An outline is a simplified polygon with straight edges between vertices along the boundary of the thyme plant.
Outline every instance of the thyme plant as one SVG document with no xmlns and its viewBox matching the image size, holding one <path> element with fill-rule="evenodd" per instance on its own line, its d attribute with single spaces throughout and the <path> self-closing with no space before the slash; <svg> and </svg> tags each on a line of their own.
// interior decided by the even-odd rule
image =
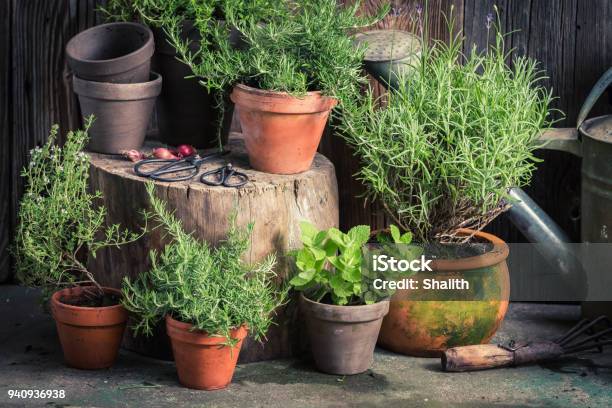
<svg viewBox="0 0 612 408">
<path fill-rule="evenodd" d="M 230 227 L 227 239 L 215 248 L 184 231 L 181 221 L 166 209 L 165 203 L 155 196 L 153 183 L 148 183 L 146 187 L 152 208 L 152 217 L 173 241 L 160 252 L 150 251 L 152 266 L 149 272 L 140 275 L 136 280 L 125 279 L 123 284 L 124 306 L 135 315 L 134 330 L 151 336 L 154 326 L 167 314 L 180 321 L 193 324 L 193 330 L 201 330 L 211 335 L 225 337 L 230 345 L 233 341 L 229 331 L 245 324 L 254 337 L 261 340 L 272 322 L 272 316 L 276 308 L 284 303 L 287 291 L 278 289 L 274 282 L 275 257 L 271 255 L 258 265 L 247 265 L 239 258 L 248 249 L 253 223 L 243 230 L 236 228 L 236 213 L 230 215 Z"/>
<path fill-rule="evenodd" d="M 533 153 L 537 146 L 536 140 L 541 130 L 550 126 L 549 113 L 550 93 L 538 83 L 543 78 L 536 62 L 524 57 L 515 57 L 510 68 L 506 63 L 509 56 L 504 45 L 504 35 L 497 29 L 494 44 L 480 54 L 474 47 L 468 55 L 462 55 L 462 37 L 456 36 L 447 44 L 436 40 L 431 46 L 425 45 L 418 66 L 400 78 L 400 88 L 389 93 L 386 105 L 374 99 L 371 90 L 365 97 L 345 105 L 340 131 L 362 161 L 357 177 L 366 185 L 368 198 L 380 200 L 393 220 L 404 230 L 412 231 L 418 241 L 440 239 L 444 241 L 466 240 L 457 236 L 458 228 L 481 229 L 508 207 L 507 192 L 509 188 L 529 184 L 537 160 Z M 453 32 L 451 20 L 449 32 Z"/>
<path fill-rule="evenodd" d="M 42 287 L 44 296 L 48 297 L 55 291 L 71 285 L 93 284 L 101 290 L 92 273 L 87 267 L 87 256 L 96 257 L 96 252 L 105 247 L 116 247 L 137 240 L 141 235 L 121 229 L 118 224 L 105 227 L 106 208 L 96 202 L 101 196 L 101 192 L 90 192 L 88 183 L 90 165 L 88 156 L 82 151 L 88 140 L 87 132 L 93 120 L 92 116 L 85 121 L 84 129 L 68 133 L 66 143 L 61 148 L 57 143 L 58 125 L 53 126 L 45 144 L 32 150 L 29 165 L 21 171 L 25 181 L 25 192 L 20 204 L 16 237 L 13 249 L 16 260 L 16 277 L 27 286 Z"/>
</svg>

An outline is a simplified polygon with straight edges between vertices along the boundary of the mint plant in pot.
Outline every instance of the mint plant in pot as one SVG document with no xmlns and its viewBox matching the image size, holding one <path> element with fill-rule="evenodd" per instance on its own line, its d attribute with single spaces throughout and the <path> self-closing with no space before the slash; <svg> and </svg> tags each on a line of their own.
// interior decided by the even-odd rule
<svg viewBox="0 0 612 408">
<path fill-rule="evenodd" d="M 105 226 L 106 209 L 95 204 L 99 194 L 88 191 L 89 158 L 82 150 L 87 142 L 87 131 L 91 123 L 91 117 L 86 123 L 85 130 L 70 132 L 63 147 L 56 145 L 57 127 L 53 128 L 45 145 L 32 150 L 30 165 L 21 172 L 26 182 L 25 193 L 20 203 L 16 240 L 13 249 L 16 260 L 16 276 L 23 284 L 33 287 L 41 287 L 44 301 L 50 299 L 50 309 L 55 320 L 66 364 L 72 367 L 84 369 L 97 369 L 110 367 L 116 359 L 128 315 L 121 303 L 121 292 L 114 288 L 101 287 L 87 267 L 87 258 L 95 256 L 97 251 L 105 247 L 116 247 L 136 240 L 140 236 L 120 229 L 119 225 Z"/>
<path fill-rule="evenodd" d="M 359 86 L 366 81 L 361 71 L 363 49 L 353 47 L 348 34 L 350 30 L 371 24 L 378 18 L 364 19 L 357 17 L 359 2 L 349 7 L 339 6 L 335 0 L 309 0 L 297 2 L 277 1 L 275 12 L 262 17 L 246 16 L 241 12 L 238 1 L 228 1 L 224 10 L 227 25 L 215 25 L 212 36 L 216 49 L 205 48 L 205 42 L 195 54 L 189 48 L 189 44 L 174 34 L 173 40 L 182 61 L 189 65 L 193 73 L 207 88 L 231 92 L 231 99 L 239 109 L 239 118 L 250 162 L 254 169 L 271 173 L 290 174 L 306 171 L 310 167 L 329 116 L 338 103 L 359 93 Z M 228 34 L 231 26 L 240 32 L 244 47 L 236 47 L 231 44 Z M 196 14 L 196 21 L 201 31 L 209 30 L 210 22 Z"/>
<path fill-rule="evenodd" d="M 446 347 L 487 342 L 499 327 L 508 306 L 509 280 L 507 264 L 508 248 L 502 240 L 481 230 L 512 204 L 507 194 L 509 188 L 528 184 L 535 167 L 536 140 L 542 130 L 550 126 L 549 113 L 550 93 L 539 85 L 541 75 L 535 62 L 523 57 L 514 58 L 510 67 L 506 63 L 507 54 L 501 32 L 496 32 L 495 42 L 482 54 L 474 50 L 465 56 L 461 54 L 462 42 L 459 36 L 447 43 L 439 42 L 424 46 L 420 60 L 414 70 L 398 79 L 398 88 L 390 91 L 386 104 L 378 104 L 370 94 L 350 105 L 345 105 L 341 133 L 353 147 L 362 164 L 358 177 L 366 187 L 368 198 L 381 201 L 389 216 L 402 229 L 412 231 L 418 241 L 425 243 L 442 242 L 469 243 L 460 247 L 464 253 L 432 251 L 428 255 L 437 257 L 431 266 L 438 275 L 453 278 L 476 277 L 484 289 L 467 301 L 439 300 L 417 301 L 406 291 L 397 291 L 381 330 L 380 343 L 391 350 L 413 355 L 438 356 Z"/>
<path fill-rule="evenodd" d="M 237 229 L 235 213 L 230 217 L 230 228 L 226 240 L 213 249 L 207 242 L 200 242 L 184 231 L 181 222 L 167 210 L 163 201 L 155 196 L 153 183 L 148 183 L 147 190 L 152 208 L 153 219 L 172 240 L 161 253 L 151 252 L 151 269 L 134 280 L 125 279 L 123 287 L 124 305 L 134 316 L 136 333 L 152 334 L 155 326 L 161 319 L 165 319 L 167 331 L 170 338 L 180 382 L 188 388 L 211 390 L 225 388 L 231 381 L 243 340 L 249 333 L 258 339 L 263 339 L 272 319 L 275 309 L 284 303 L 286 292 L 273 284 L 275 259 L 273 255 L 257 265 L 245 265 L 240 258 L 249 247 L 252 223 L 245 229 Z"/>
<path fill-rule="evenodd" d="M 372 365 L 373 353 L 383 317 L 388 313 L 390 292 L 385 290 L 375 290 L 372 284 L 374 278 L 373 271 L 363 267 L 362 247 L 370 240 L 370 227 L 362 225 L 354 227 L 346 234 L 335 228 L 319 231 L 308 222 L 301 222 L 303 248 L 294 253 L 297 272 L 290 282 L 295 289 L 301 292 L 300 307 L 305 316 L 313 356 L 318 369 L 329 374 L 351 375 L 364 372 Z"/>
</svg>

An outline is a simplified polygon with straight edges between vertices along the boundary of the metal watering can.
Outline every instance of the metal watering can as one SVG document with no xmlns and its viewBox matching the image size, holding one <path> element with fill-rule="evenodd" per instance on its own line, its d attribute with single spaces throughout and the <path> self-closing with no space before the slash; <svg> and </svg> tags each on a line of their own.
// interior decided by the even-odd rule
<svg viewBox="0 0 612 408">
<path fill-rule="evenodd" d="M 581 242 L 600 243 L 612 242 L 612 115 L 598 117 L 586 120 L 593 106 L 612 81 L 612 67 L 600 79 L 589 94 L 581 109 L 578 117 L 577 128 L 553 129 L 541 135 L 539 142 L 545 143 L 541 148 L 564 151 L 582 157 L 581 228 Z M 512 222 L 525 236 L 530 242 L 538 243 L 537 249 L 548 262 L 555 266 L 563 281 L 577 292 L 584 292 L 586 284 L 581 264 L 577 259 L 577 255 L 568 244 L 570 240 L 565 232 L 520 188 L 512 188 L 508 193 L 515 201 L 507 214 Z M 355 35 L 355 42 L 366 44 L 367 49 L 364 61 L 364 68 L 382 84 L 388 88 L 397 88 L 397 79 L 402 70 L 410 69 L 411 62 L 420 55 L 420 40 L 410 33 L 393 30 L 375 30 Z M 398 46 L 397 41 L 404 43 Z"/>
</svg>

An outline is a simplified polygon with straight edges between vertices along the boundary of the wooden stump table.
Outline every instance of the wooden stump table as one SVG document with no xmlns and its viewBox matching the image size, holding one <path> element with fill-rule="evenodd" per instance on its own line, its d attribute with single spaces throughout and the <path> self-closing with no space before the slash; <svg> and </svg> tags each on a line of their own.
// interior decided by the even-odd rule
<svg viewBox="0 0 612 408">
<path fill-rule="evenodd" d="M 228 215 L 233 208 L 237 211 L 237 225 L 243 227 L 253 220 L 254 226 L 250 249 L 243 259 L 247 262 L 259 261 L 271 253 L 275 253 L 279 260 L 277 271 L 281 280 L 288 276 L 289 265 L 286 252 L 301 247 L 299 221 L 308 220 L 322 230 L 339 224 L 337 184 L 333 164 L 318 153 L 309 172 L 292 175 L 277 175 L 258 172 L 250 168 L 243 142 L 239 134 L 233 134 L 228 146 L 232 153 L 224 157 L 204 164 L 200 172 L 220 167 L 226 161 L 249 176 L 249 183 L 239 188 L 215 187 L 202 184 L 198 177 L 182 182 L 156 182 L 156 194 L 165 200 L 167 206 L 182 222 L 185 230 L 214 245 L 225 238 L 228 227 Z M 101 201 L 108 211 L 107 224 L 119 223 L 124 228 L 139 230 L 143 224 L 142 209 L 149 209 L 144 180 L 133 172 L 133 163 L 119 157 L 90 153 L 92 166 L 90 180 L 92 188 L 103 193 Z M 150 268 L 149 250 L 160 250 L 167 242 L 167 238 L 158 228 L 136 242 L 118 249 L 106 249 L 99 252 L 96 258 L 90 260 L 90 267 L 102 285 L 119 288 L 125 276 L 134 277 Z M 296 305 L 291 303 L 277 313 L 277 325 L 270 329 L 267 341 L 262 345 L 250 339 L 244 343 L 239 362 L 249 362 L 289 356 L 299 341 L 295 335 Z M 126 348 L 155 357 L 170 358 L 171 353 L 162 323 L 155 336 L 150 338 L 134 337 L 128 332 L 123 342 Z"/>
</svg>

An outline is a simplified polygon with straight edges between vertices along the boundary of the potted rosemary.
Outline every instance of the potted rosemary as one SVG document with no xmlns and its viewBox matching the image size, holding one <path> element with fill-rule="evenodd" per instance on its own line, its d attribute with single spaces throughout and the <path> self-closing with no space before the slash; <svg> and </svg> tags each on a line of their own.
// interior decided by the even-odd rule
<svg viewBox="0 0 612 408">
<path fill-rule="evenodd" d="M 479 53 L 474 49 L 467 55 L 461 54 L 462 39 L 459 35 L 447 43 L 436 41 L 431 46 L 425 42 L 418 65 L 397 80 L 397 89 L 391 90 L 384 108 L 370 94 L 345 106 L 340 130 L 363 164 L 357 175 L 366 188 L 368 197 L 380 201 L 393 221 L 402 229 L 412 231 L 420 243 L 440 242 L 469 243 L 444 252 L 430 250 L 429 255 L 438 257 L 433 264 L 436 272 L 459 278 L 477 274 L 484 291 L 466 301 L 416 301 L 406 293 L 395 293 L 404 300 L 393 301 L 381 330 L 380 343 L 389 349 L 413 355 L 437 356 L 447 347 L 488 342 L 501 322 L 508 306 L 509 282 L 507 264 L 508 249 L 501 239 L 480 231 L 512 204 L 507 194 L 510 187 L 527 185 L 535 168 L 537 139 L 542 130 L 550 126 L 549 115 L 550 93 L 537 83 L 542 77 L 535 61 L 522 57 L 514 57 L 511 67 L 506 64 L 507 51 L 504 46 L 503 34 L 496 30 L 495 42 L 485 52 Z"/>
<path fill-rule="evenodd" d="M 164 85 L 157 101 L 157 111 L 159 138 L 162 142 L 175 146 L 182 144 L 187 144 L 202 148 L 219 146 L 225 143 L 230 130 L 233 112 L 233 104 L 229 103 L 227 93 L 213 89 L 206 89 L 198 84 L 187 65 L 177 59 L 178 54 L 167 33 L 172 32 L 180 41 L 190 43 L 189 52 L 196 53 L 201 46 L 202 52 L 209 52 L 217 47 L 211 31 L 216 24 L 225 25 L 225 4 L 235 5 L 239 13 L 238 19 L 242 16 L 252 16 L 256 19 L 275 10 L 274 0 L 258 0 L 245 2 L 229 0 L 207 0 L 195 2 L 187 0 L 110 0 L 100 9 L 110 21 L 128 21 L 137 20 L 149 26 L 155 39 L 154 69 L 163 77 Z M 239 33 L 234 29 L 230 29 L 227 34 L 233 47 L 241 43 Z M 194 21 L 197 14 L 198 22 Z"/>
<path fill-rule="evenodd" d="M 271 324 L 274 310 L 285 302 L 286 292 L 277 288 L 273 282 L 275 262 L 275 257 L 271 255 L 258 265 L 245 265 L 240 258 L 249 246 L 252 224 L 243 230 L 236 228 L 236 213 L 230 216 L 230 228 L 226 240 L 213 249 L 207 242 L 201 242 L 183 230 L 182 223 L 167 210 L 163 201 L 156 197 L 153 183 L 148 183 L 146 187 L 152 208 L 152 218 L 169 236 L 172 240 L 161 253 L 151 252 L 152 270 L 142 274 L 135 280 L 125 279 L 123 287 L 124 305 L 134 316 L 136 333 L 153 334 L 153 328 L 161 319 L 165 319 L 167 332 L 170 338 L 180 383 L 190 388 L 210 390 L 225 388 L 231 381 L 243 340 L 249 333 L 257 339 L 262 339 Z"/>
<path fill-rule="evenodd" d="M 308 0 L 299 2 L 275 1 L 274 12 L 263 16 L 245 15 L 240 8 L 241 2 L 227 1 L 224 9 L 225 23 L 211 22 L 209 14 L 200 10 L 195 11 L 195 24 L 201 32 L 209 33 L 216 47 L 209 48 L 210 40 L 202 40 L 196 52 L 190 48 L 193 44 L 181 38 L 179 27 L 174 28 L 171 39 L 182 61 L 189 66 L 195 76 L 209 89 L 228 91 L 233 88 L 231 99 L 238 108 L 240 122 L 250 162 L 254 169 L 271 173 L 290 174 L 302 172 L 309 169 L 331 111 L 340 102 L 354 98 L 365 79 L 361 71 L 363 49 L 353 47 L 349 34 L 351 30 L 374 23 L 379 17 L 365 19 L 357 17 L 359 2 L 349 6 L 339 6 L 335 0 Z M 236 47 L 231 43 L 229 33 L 234 26 L 239 31 L 244 46 Z M 387 12 L 385 7 L 380 14 Z"/>
<path fill-rule="evenodd" d="M 121 304 L 121 291 L 101 286 L 87 267 L 87 257 L 96 255 L 97 251 L 105 247 L 115 247 L 137 240 L 140 235 L 121 230 L 118 224 L 105 228 L 105 207 L 95 205 L 100 194 L 88 192 L 89 158 L 82 150 L 88 141 L 87 131 L 93 121 L 90 117 L 86 122 L 84 130 L 69 132 L 63 147 L 56 145 L 58 127 L 54 126 L 45 145 L 32 150 L 29 166 L 22 171 L 26 184 L 25 193 L 20 203 L 16 240 L 13 249 L 16 260 L 16 276 L 24 285 L 42 288 L 43 299 L 50 299 L 50 308 L 56 324 L 66 363 L 72 367 L 84 369 L 97 369 L 110 367 L 116 358 L 127 319 L 127 312 Z"/>
</svg>

